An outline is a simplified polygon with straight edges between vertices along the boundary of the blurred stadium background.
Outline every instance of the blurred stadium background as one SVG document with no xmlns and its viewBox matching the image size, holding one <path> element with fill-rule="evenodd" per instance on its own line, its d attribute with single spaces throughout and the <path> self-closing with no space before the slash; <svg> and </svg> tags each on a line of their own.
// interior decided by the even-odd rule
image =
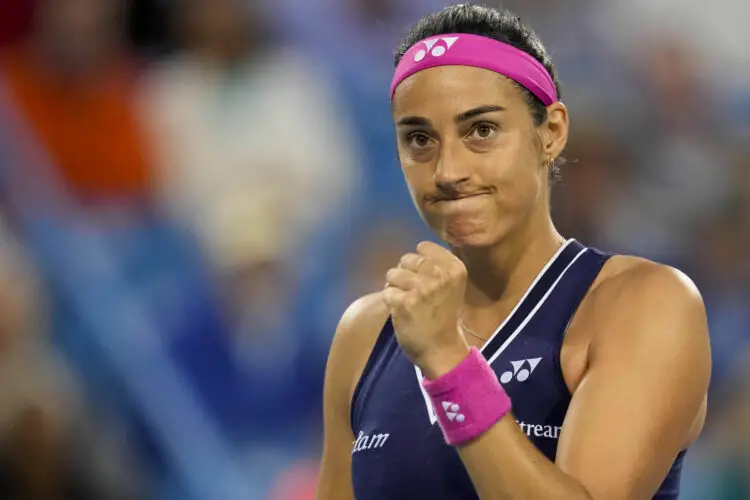
<svg viewBox="0 0 750 500">
<path fill-rule="evenodd" d="M 412 207 L 397 162 L 387 94 L 394 48 L 411 21 L 448 3 L 441 0 L 21 0 L 0 0 L 0 274 L 5 281 L 0 289 L 0 497 L 17 499 L 312 500 L 321 439 L 321 389 L 327 349 L 339 315 L 354 297 L 382 286 L 383 271 L 427 234 Z M 563 233 L 593 245 L 661 260 L 687 271 L 700 285 L 709 310 L 714 362 L 709 421 L 701 439 L 688 456 L 683 484 L 685 500 L 750 499 L 750 51 L 750 3 L 745 0 L 688 1 L 670 0 L 511 0 L 503 2 L 535 27 L 553 55 L 574 120 L 563 181 L 554 191 L 555 217 Z"/>
</svg>

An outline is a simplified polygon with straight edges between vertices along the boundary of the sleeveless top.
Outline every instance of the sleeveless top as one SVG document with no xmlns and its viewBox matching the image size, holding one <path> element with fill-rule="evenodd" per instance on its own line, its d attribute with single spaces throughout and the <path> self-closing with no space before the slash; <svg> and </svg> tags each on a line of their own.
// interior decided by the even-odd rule
<svg viewBox="0 0 750 500">
<path fill-rule="evenodd" d="M 381 331 L 353 395 L 351 410 L 351 425 L 355 438 L 352 451 L 352 480 L 356 500 L 478 499 L 473 485 L 456 450 L 445 443 L 433 409 L 421 386 L 422 374 L 402 352 L 393 333 L 390 317 Z M 566 329 L 580 303 L 610 255 L 569 239 L 541 271 L 512 312 L 481 349 L 513 403 L 513 413 L 520 428 L 544 455 L 554 462 L 560 432 L 571 398 L 561 371 L 560 352 Z M 684 451 L 678 455 L 655 498 L 659 500 L 677 500 Z"/>
</svg>

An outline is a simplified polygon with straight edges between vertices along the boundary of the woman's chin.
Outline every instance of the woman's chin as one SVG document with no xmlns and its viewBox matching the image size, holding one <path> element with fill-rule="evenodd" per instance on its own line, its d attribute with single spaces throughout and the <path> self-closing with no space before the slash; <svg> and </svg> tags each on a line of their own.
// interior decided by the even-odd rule
<svg viewBox="0 0 750 500">
<path fill-rule="evenodd" d="M 454 227 L 444 231 L 442 239 L 451 247 L 456 249 L 467 248 L 485 248 L 493 246 L 498 242 L 497 234 L 489 231 L 483 227 L 462 227 L 458 228 Z"/>
</svg>

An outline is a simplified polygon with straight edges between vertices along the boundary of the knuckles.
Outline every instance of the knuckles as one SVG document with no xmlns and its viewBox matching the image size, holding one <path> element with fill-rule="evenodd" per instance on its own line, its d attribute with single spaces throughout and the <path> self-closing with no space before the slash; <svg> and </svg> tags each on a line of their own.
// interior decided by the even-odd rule
<svg viewBox="0 0 750 500">
<path fill-rule="evenodd" d="M 409 266 L 410 262 L 416 257 L 414 254 L 405 254 L 400 258 L 399 262 L 398 267 L 404 268 Z"/>
<path fill-rule="evenodd" d="M 416 294 L 410 293 L 406 293 L 401 302 L 401 308 L 407 312 L 414 310 L 418 306 L 421 301 L 421 297 Z"/>
<path fill-rule="evenodd" d="M 415 290 L 416 294 L 421 298 L 427 298 L 431 296 L 435 292 L 438 287 L 436 287 L 434 282 L 428 281 L 423 279 L 418 281 L 416 285 Z"/>
<path fill-rule="evenodd" d="M 433 252 L 436 250 L 441 250 L 446 252 L 448 251 L 433 242 L 427 241 L 422 241 L 416 245 L 416 249 L 420 254 L 426 252 Z"/>
<path fill-rule="evenodd" d="M 458 282 L 462 281 L 466 279 L 468 274 L 466 267 L 459 261 L 451 265 L 447 271 L 448 279 L 452 282 Z"/>
<path fill-rule="evenodd" d="M 395 290 L 391 288 L 385 288 L 381 293 L 382 300 L 389 308 L 393 306 L 396 302 Z"/>
<path fill-rule="evenodd" d="M 432 277 L 441 281 L 445 279 L 446 275 L 445 271 L 442 266 L 431 262 L 428 262 L 429 265 L 425 265 L 424 268 L 425 273 Z"/>
<path fill-rule="evenodd" d="M 385 277 L 387 282 L 390 283 L 396 278 L 399 272 L 400 271 L 396 268 L 391 268 L 386 272 L 386 276 Z"/>
<path fill-rule="evenodd" d="M 468 273 L 466 268 L 460 260 L 451 254 L 452 259 L 445 259 L 429 258 L 421 265 L 417 274 L 407 268 L 413 265 L 416 260 L 425 258 L 420 254 L 409 253 L 402 256 L 397 267 L 389 268 L 385 275 L 386 281 L 391 285 L 384 290 L 384 299 L 389 306 L 396 310 L 407 313 L 447 289 L 461 284 L 466 280 Z M 430 242 L 422 242 L 417 247 L 418 251 L 427 249 L 436 245 Z"/>
</svg>

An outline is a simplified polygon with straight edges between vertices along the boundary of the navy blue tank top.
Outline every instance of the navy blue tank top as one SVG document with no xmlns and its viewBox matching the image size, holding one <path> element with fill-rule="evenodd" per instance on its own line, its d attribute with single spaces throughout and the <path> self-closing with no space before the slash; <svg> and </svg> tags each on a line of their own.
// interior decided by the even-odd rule
<svg viewBox="0 0 750 500">
<path fill-rule="evenodd" d="M 398 345 L 389 318 L 380 334 L 355 390 L 351 407 L 351 424 L 355 439 L 352 452 L 352 477 L 356 500 L 477 499 L 472 483 L 455 449 L 445 444 L 432 407 L 420 385 L 422 374 L 405 356 Z M 480 350 L 492 366 L 513 404 L 513 413 L 521 429 L 543 454 L 554 462 L 560 432 L 571 398 L 563 377 L 560 364 L 560 351 L 567 325 L 609 256 L 570 239 L 544 267 L 509 316 Z M 669 500 L 678 498 L 683 451 L 676 460 L 654 499 Z"/>
</svg>

